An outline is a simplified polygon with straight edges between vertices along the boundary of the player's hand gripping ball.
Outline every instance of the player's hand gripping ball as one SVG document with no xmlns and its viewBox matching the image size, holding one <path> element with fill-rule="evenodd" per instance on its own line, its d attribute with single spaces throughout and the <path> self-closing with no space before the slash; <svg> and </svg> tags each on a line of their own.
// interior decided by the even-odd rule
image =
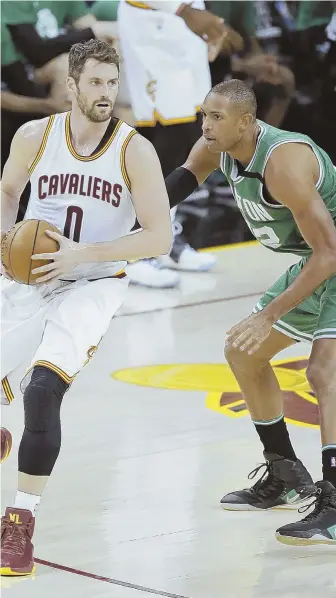
<svg viewBox="0 0 336 598">
<path fill-rule="evenodd" d="M 43 253 L 32 256 L 32 261 L 37 261 L 36 268 L 34 264 L 32 272 L 33 276 L 39 276 L 36 279 L 37 283 L 44 283 L 54 279 L 60 278 L 69 274 L 81 261 L 81 256 L 85 262 L 85 255 L 79 251 L 83 245 L 67 238 L 54 231 L 46 231 L 46 235 L 52 240 L 57 243 L 59 247 L 58 251 L 51 253 Z M 39 265 L 43 261 L 47 261 L 47 265 Z"/>
</svg>

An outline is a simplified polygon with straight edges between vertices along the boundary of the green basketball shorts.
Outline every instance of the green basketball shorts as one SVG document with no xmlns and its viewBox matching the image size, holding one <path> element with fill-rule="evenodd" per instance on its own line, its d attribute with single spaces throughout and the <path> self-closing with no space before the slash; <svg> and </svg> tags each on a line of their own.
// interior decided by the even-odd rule
<svg viewBox="0 0 336 598">
<path fill-rule="evenodd" d="M 300 304 L 277 321 L 273 326 L 278 331 L 296 340 L 301 341 L 312 342 L 320 338 L 332 338 L 336 339 L 336 274 L 317 288 L 314 293 Z M 291 266 L 264 294 L 253 310 L 253 314 L 261 311 L 275 298 L 287 289 L 298 275 L 309 258 L 304 256 L 298 263 Z"/>
</svg>

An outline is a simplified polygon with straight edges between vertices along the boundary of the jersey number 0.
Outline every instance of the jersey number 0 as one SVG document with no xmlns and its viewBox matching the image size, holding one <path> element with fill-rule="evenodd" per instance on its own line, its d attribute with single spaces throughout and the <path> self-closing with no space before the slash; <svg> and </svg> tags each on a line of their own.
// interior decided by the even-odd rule
<svg viewBox="0 0 336 598">
<path fill-rule="evenodd" d="M 75 206 L 69 206 L 67 210 L 65 225 L 64 230 L 64 236 L 76 242 L 80 242 L 80 236 L 83 217 L 83 211 L 81 207 Z"/>
</svg>

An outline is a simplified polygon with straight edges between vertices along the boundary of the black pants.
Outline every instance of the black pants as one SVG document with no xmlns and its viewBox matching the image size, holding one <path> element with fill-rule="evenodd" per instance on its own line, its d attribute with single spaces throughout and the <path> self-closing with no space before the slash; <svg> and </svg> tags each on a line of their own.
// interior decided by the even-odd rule
<svg viewBox="0 0 336 598">
<path fill-rule="evenodd" d="M 200 137 L 202 133 L 201 128 L 201 118 L 199 114 L 197 120 L 194 122 L 171 125 L 164 126 L 159 123 L 154 127 L 140 127 L 136 130 L 153 144 L 157 152 L 162 168 L 164 176 L 165 177 L 178 167 L 182 165 L 186 160 L 193 146 Z"/>
<path fill-rule="evenodd" d="M 166 177 L 174 170 L 183 164 L 186 160 L 193 146 L 200 137 L 202 133 L 201 126 L 201 115 L 198 115 L 197 120 L 194 122 L 163 126 L 159 122 L 153 127 L 140 127 L 136 130 L 152 143 L 156 150 L 160 161 L 164 177 Z M 137 220 L 132 230 L 141 228 Z"/>
</svg>

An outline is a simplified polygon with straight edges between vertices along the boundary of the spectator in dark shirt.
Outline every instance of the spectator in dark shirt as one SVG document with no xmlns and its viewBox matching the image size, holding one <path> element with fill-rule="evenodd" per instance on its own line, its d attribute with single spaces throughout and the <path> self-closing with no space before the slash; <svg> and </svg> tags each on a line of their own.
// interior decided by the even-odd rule
<svg viewBox="0 0 336 598">
<path fill-rule="evenodd" d="M 80 41 L 85 41 L 96 37 L 112 43 L 115 35 L 115 24 L 107 22 L 98 22 L 83 0 L 69 1 L 48 0 L 42 1 L 19 1 L 3 0 L 2 5 L 2 22 L 7 26 L 16 49 L 20 52 L 26 61 L 36 69 L 36 80 L 42 84 L 59 85 L 63 86 L 67 75 L 67 54 L 72 45 Z"/>
<path fill-rule="evenodd" d="M 67 110 L 70 105 L 63 89 L 55 89 L 52 96 L 47 87 L 36 83 L 33 78 L 33 70 L 23 62 L 13 43 L 7 27 L 2 23 L 1 28 L 1 71 L 2 75 L 1 88 L 1 108 L 2 124 L 1 147 L 1 170 L 8 157 L 11 141 L 18 128 L 25 122 L 35 118 L 41 118 L 46 115 Z"/>
</svg>

